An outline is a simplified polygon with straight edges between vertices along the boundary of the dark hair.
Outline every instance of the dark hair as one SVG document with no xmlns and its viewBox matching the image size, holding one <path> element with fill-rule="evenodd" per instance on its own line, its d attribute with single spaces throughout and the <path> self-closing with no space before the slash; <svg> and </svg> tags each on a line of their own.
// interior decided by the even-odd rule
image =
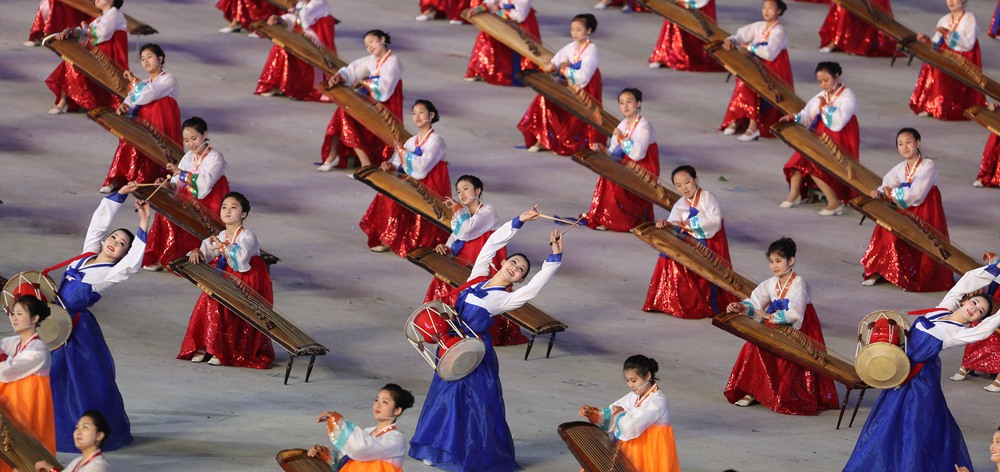
<svg viewBox="0 0 1000 472">
<path fill-rule="evenodd" d="M 223 201 L 227 198 L 233 198 L 237 200 L 240 205 L 243 212 L 249 214 L 251 207 L 249 201 L 243 194 L 239 192 L 231 191 L 224 196 Z"/>
<path fill-rule="evenodd" d="M 134 234 L 129 230 L 125 228 L 118 228 L 108 234 L 113 234 L 114 232 L 121 231 L 125 233 L 129 238 L 129 244 L 127 249 L 130 250 L 134 242 L 135 238 Z"/>
<path fill-rule="evenodd" d="M 642 92 L 638 88 L 631 87 L 625 88 L 618 94 L 619 99 L 623 94 L 628 93 L 632 94 L 636 101 L 641 102 L 642 100 Z"/>
<path fill-rule="evenodd" d="M 110 435 L 111 431 L 109 423 L 105 416 L 99 410 L 88 410 L 81 415 L 81 419 L 84 417 L 90 418 L 95 427 L 98 432 L 104 433 L 104 438 L 98 441 L 98 448 L 100 448 Z"/>
<path fill-rule="evenodd" d="M 113 3 L 113 7 L 120 9 L 123 6 L 124 0 L 114 0 Z"/>
<path fill-rule="evenodd" d="M 623 367 L 623 371 L 634 370 L 642 377 L 644 377 L 648 374 L 652 375 L 650 381 L 654 384 L 658 379 L 655 374 L 658 372 L 658 364 L 654 359 L 638 354 L 637 355 L 633 355 L 626 359 Z"/>
<path fill-rule="evenodd" d="M 160 62 L 161 68 L 165 61 L 165 53 L 161 47 L 157 44 L 153 43 L 146 43 L 140 47 L 139 52 L 140 56 L 147 49 L 153 51 L 154 55 L 160 58 Z"/>
<path fill-rule="evenodd" d="M 898 141 L 899 136 L 905 133 L 911 134 L 916 141 L 920 141 L 921 139 L 920 133 L 916 129 L 907 127 L 900 129 L 897 133 L 896 137 Z"/>
<path fill-rule="evenodd" d="M 36 326 L 46 319 L 51 313 L 50 306 L 33 295 L 28 294 L 18 296 L 14 304 L 22 304 L 28 313 L 29 317 L 38 316 L 39 320 L 35 324 Z"/>
<path fill-rule="evenodd" d="M 779 17 L 783 15 L 787 9 L 787 4 L 782 0 L 764 0 L 764 4 L 768 1 L 775 3 L 775 4 L 778 9 L 779 13 Z"/>
<path fill-rule="evenodd" d="M 681 172 L 684 172 L 688 174 L 693 178 L 697 178 L 697 173 L 694 167 L 690 165 L 681 165 L 673 170 L 671 174 L 671 179 L 672 181 L 675 175 Z"/>
<path fill-rule="evenodd" d="M 817 64 L 815 71 L 817 73 L 821 71 L 825 71 L 832 76 L 836 77 L 841 75 L 843 72 L 841 67 L 839 63 L 835 62 L 828 61 L 824 61 Z"/>
<path fill-rule="evenodd" d="M 994 314 L 994 309 L 993 300 L 990 296 L 985 293 L 979 293 L 969 297 L 968 300 L 976 297 L 980 297 L 986 301 L 986 312 L 983 318 L 984 319 Z"/>
<path fill-rule="evenodd" d="M 433 114 L 433 116 L 430 120 L 430 123 L 433 124 L 439 121 L 440 115 L 433 103 L 428 100 L 422 99 L 417 99 L 411 108 L 411 110 L 418 105 L 422 105 L 426 108 L 428 112 Z"/>
<path fill-rule="evenodd" d="M 469 183 L 473 186 L 474 190 L 480 190 L 480 195 L 484 187 L 483 182 L 477 176 L 467 174 L 463 175 L 456 180 L 456 188 L 459 182 L 465 181 Z"/>
<path fill-rule="evenodd" d="M 771 243 L 766 253 L 766 256 L 776 253 L 786 259 L 794 258 L 796 254 L 796 244 L 790 237 L 783 237 Z"/>
<path fill-rule="evenodd" d="M 531 266 L 531 262 L 525 254 L 521 253 L 515 253 L 510 255 L 506 259 L 508 260 L 514 257 L 518 256 L 522 257 L 525 261 L 526 268 L 523 276 L 521 280 L 523 281 L 528 275 L 530 272 Z"/>
<path fill-rule="evenodd" d="M 394 383 L 388 383 L 381 390 L 387 391 L 393 399 L 396 406 L 405 410 L 413 406 L 415 400 L 413 394 L 409 391 Z"/>
<path fill-rule="evenodd" d="M 392 42 L 389 34 L 379 29 L 373 29 L 366 32 L 363 36 L 363 38 L 369 35 L 373 35 L 380 39 L 384 45 L 388 46 Z"/>
<path fill-rule="evenodd" d="M 200 134 L 205 134 L 208 129 L 207 122 L 202 118 L 197 116 L 193 116 L 182 123 L 182 130 L 186 128 L 192 128 Z"/>
<path fill-rule="evenodd" d="M 596 32 L 597 27 L 598 23 L 596 17 L 592 14 L 587 13 L 574 16 L 571 22 L 579 21 L 583 22 L 585 28 L 590 30 L 591 33 Z"/>
</svg>

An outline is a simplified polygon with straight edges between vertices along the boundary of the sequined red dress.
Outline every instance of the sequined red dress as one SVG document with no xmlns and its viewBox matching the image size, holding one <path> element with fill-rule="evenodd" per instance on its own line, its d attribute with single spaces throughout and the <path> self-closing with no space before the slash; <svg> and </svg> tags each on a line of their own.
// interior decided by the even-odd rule
<svg viewBox="0 0 1000 472">
<path fill-rule="evenodd" d="M 129 93 L 124 102 L 130 106 L 131 114 L 138 120 L 144 120 L 158 130 L 163 138 L 171 140 L 180 147 L 181 139 L 181 122 L 179 109 L 176 99 L 178 88 L 176 80 L 172 74 L 162 71 L 157 77 L 142 81 L 136 81 L 131 84 Z M 166 175 L 166 170 L 150 158 L 138 152 L 136 148 L 121 139 L 103 185 L 115 187 L 128 182 L 150 183 Z"/>
<path fill-rule="evenodd" d="M 985 104 L 985 96 L 979 91 L 960 82 L 926 63 L 922 67 L 913 93 L 910 99 L 910 108 L 915 113 L 927 112 L 937 119 L 948 121 L 959 121 L 968 120 L 963 111 L 972 106 Z M 954 21 L 950 13 L 939 20 L 936 27 L 948 29 L 948 35 L 943 35 L 938 31 L 931 39 L 932 43 L 959 55 L 980 68 L 982 64 L 980 48 L 977 38 L 978 28 L 975 16 L 972 12 L 963 12 L 958 20 Z"/>
<path fill-rule="evenodd" d="M 848 151 L 848 157 L 853 160 L 859 160 L 859 152 L 860 138 L 858 121 L 855 114 L 856 106 L 856 98 L 851 90 L 842 85 L 831 94 L 821 92 L 808 101 L 805 108 L 796 115 L 796 122 L 810 127 L 816 134 L 825 135 Z M 783 169 L 786 181 L 790 182 L 795 170 L 803 174 L 801 194 L 804 199 L 809 190 L 816 187 L 814 179 L 822 180 L 835 191 L 841 201 L 845 201 L 852 197 L 852 191 L 838 179 L 830 175 L 799 152 L 795 152 L 786 163 Z"/>
<path fill-rule="evenodd" d="M 684 31 L 669 20 L 664 20 L 656 45 L 649 59 L 649 63 L 658 63 L 674 70 L 698 72 L 718 72 L 724 70 L 723 66 L 708 54 L 705 50 L 705 42 L 693 35 Z M 682 3 L 689 9 L 698 9 L 714 21 L 716 17 L 716 9 L 715 0 L 689 0 Z"/>
<path fill-rule="evenodd" d="M 980 167 L 976 179 L 983 184 L 984 187 L 1000 187 L 1000 135 L 991 132 L 984 149 Z"/>
<path fill-rule="evenodd" d="M 277 89 L 289 97 L 299 100 L 319 100 L 321 95 L 316 86 L 315 68 L 304 61 L 288 53 L 282 46 L 275 44 L 271 49 L 254 93 L 261 94 Z M 304 35 L 311 40 L 319 43 L 330 49 L 336 55 L 335 36 L 335 22 L 325 0 L 311 0 L 307 2 L 299 1 L 292 10 L 280 17 L 288 28 Z"/>
<path fill-rule="evenodd" d="M 793 76 L 787 51 L 787 36 L 781 24 L 777 23 L 769 27 L 764 20 L 740 28 L 734 36 L 739 43 L 746 44 L 749 51 L 760 58 L 766 67 L 790 86 L 794 86 Z M 770 126 L 780 118 L 781 112 L 772 105 L 764 101 L 748 86 L 738 78 L 730 102 L 719 130 L 734 123 L 741 129 L 751 120 L 756 120 L 762 137 L 772 137 Z"/>
<path fill-rule="evenodd" d="M 223 12 L 224 18 L 231 23 L 234 21 L 238 22 L 242 28 L 249 29 L 252 22 L 262 20 L 266 20 L 272 15 L 280 15 L 283 13 L 281 9 L 264 0 L 220 0 L 216 3 L 215 7 Z"/>
<path fill-rule="evenodd" d="M 601 226 L 612 231 L 626 232 L 639 224 L 653 220 L 654 216 L 652 203 L 628 191 L 604 177 L 600 177 L 595 188 L 590 209 L 587 215 L 588 227 L 595 228 Z M 655 131 L 649 121 L 638 115 L 636 121 L 630 125 L 627 118 L 616 127 L 623 133 L 624 139 L 620 140 L 613 135 L 608 142 L 608 152 L 614 159 L 629 159 L 654 176 L 659 176 L 660 170 L 658 147 L 656 141 Z"/>
<path fill-rule="evenodd" d="M 836 3 L 831 3 L 829 11 L 818 33 L 821 47 L 825 47 L 832 44 L 837 52 L 872 57 L 891 57 L 897 54 L 895 41 L 890 37 L 873 26 L 855 17 L 846 9 Z M 890 0 L 873 0 L 872 3 L 877 7 L 881 7 L 891 14 Z"/>
<path fill-rule="evenodd" d="M 517 76 L 521 71 L 538 68 L 530 59 L 522 57 L 484 32 L 480 32 L 475 42 L 465 76 L 467 78 L 478 77 L 490 84 L 506 86 L 522 86 Z M 511 20 L 519 24 L 524 33 L 540 42 L 541 38 L 537 19 L 534 11 L 531 7 L 532 0 L 484 0 L 482 4 L 488 6 L 503 18 Z"/>
<path fill-rule="evenodd" d="M 90 79 L 75 67 L 63 60 L 49 76 L 45 82 L 55 96 L 55 103 L 59 102 L 62 92 L 66 93 L 68 111 L 75 111 L 81 108 L 88 110 L 102 106 L 116 107 L 120 102 L 119 98 Z M 85 47 L 89 49 L 98 51 L 124 70 L 128 70 L 128 53 L 127 24 L 124 16 L 116 7 L 112 7 L 93 21 L 81 32 Z"/>
<path fill-rule="evenodd" d="M 41 41 L 45 36 L 61 32 L 68 28 L 78 27 L 83 22 L 89 22 L 91 17 L 80 11 L 58 0 L 40 0 L 39 7 L 29 33 L 29 40 L 36 41 Z"/>
</svg>

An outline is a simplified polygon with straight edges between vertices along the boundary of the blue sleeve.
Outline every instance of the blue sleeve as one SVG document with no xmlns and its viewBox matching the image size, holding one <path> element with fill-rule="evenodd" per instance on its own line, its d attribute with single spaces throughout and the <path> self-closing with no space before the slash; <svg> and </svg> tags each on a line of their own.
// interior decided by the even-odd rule
<svg viewBox="0 0 1000 472">
<path fill-rule="evenodd" d="M 124 203 L 126 200 L 128 195 L 126 194 L 122 194 L 117 192 L 113 192 L 106 197 L 108 199 L 114 201 L 118 203 Z"/>
<path fill-rule="evenodd" d="M 519 229 L 524 226 L 524 222 L 519 219 L 519 215 L 518 217 L 513 218 L 511 222 L 514 229 Z"/>
<path fill-rule="evenodd" d="M 560 254 L 551 254 L 546 258 L 545 262 L 561 262 L 562 258 L 562 253 L 558 253 Z"/>
</svg>

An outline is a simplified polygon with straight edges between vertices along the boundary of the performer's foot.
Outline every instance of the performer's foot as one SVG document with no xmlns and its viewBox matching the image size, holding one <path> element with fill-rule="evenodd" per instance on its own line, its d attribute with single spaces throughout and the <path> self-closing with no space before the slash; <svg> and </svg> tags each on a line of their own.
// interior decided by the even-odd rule
<svg viewBox="0 0 1000 472">
<path fill-rule="evenodd" d="M 832 43 L 818 49 L 820 50 L 819 51 L 819 52 L 824 54 L 828 54 L 832 52 L 836 49 L 835 45 Z"/>
<path fill-rule="evenodd" d="M 878 274 L 874 274 L 868 278 L 863 281 L 862 284 L 864 286 L 872 286 L 876 284 L 882 277 Z"/>
<path fill-rule="evenodd" d="M 756 141 L 760 137 L 760 133 L 759 129 L 752 131 L 748 129 L 744 134 L 737 138 L 739 142 L 745 142 Z"/>
<path fill-rule="evenodd" d="M 241 31 L 242 31 L 242 27 L 238 25 L 234 26 L 230 25 L 219 29 L 218 31 L 221 33 L 237 33 Z"/>
<path fill-rule="evenodd" d="M 926 118 L 926 117 L 930 117 L 930 113 L 929 112 L 925 110 L 926 111 L 922 111 L 916 115 L 919 117 Z"/>
<path fill-rule="evenodd" d="M 275 88 L 265 92 L 261 93 L 260 92 L 260 96 L 267 97 L 273 97 L 279 94 L 279 90 Z"/>
<path fill-rule="evenodd" d="M 476 76 L 471 76 L 473 77 L 465 77 L 464 80 L 468 82 L 476 82 L 484 80 L 480 77 Z"/>
<path fill-rule="evenodd" d="M 155 272 L 163 271 L 164 269 L 163 265 L 159 263 L 153 263 L 155 264 L 148 265 L 143 267 L 143 269 L 148 271 Z"/>
<path fill-rule="evenodd" d="M 801 202 L 801 198 L 799 198 L 793 201 L 783 201 L 780 205 L 779 203 L 779 208 L 784 209 L 792 208 L 792 207 L 796 206 Z"/>
<path fill-rule="evenodd" d="M 950 377 L 950 380 L 955 381 L 961 381 L 965 380 L 968 375 L 969 375 L 971 371 L 965 367 L 963 365 L 955 374 Z"/>
<path fill-rule="evenodd" d="M 984 186 L 982 182 L 978 179 L 972 183 L 972 186 L 975 188 L 983 188 Z"/>
<path fill-rule="evenodd" d="M 191 362 L 197 363 L 204 362 L 208 356 L 205 352 L 198 352 L 191 358 Z"/>
<path fill-rule="evenodd" d="M 52 115 L 58 115 L 67 113 L 68 109 L 68 104 L 61 105 L 56 105 L 51 108 L 47 111 L 47 114 Z"/>
<path fill-rule="evenodd" d="M 601 225 L 595 227 L 595 230 L 602 231 L 608 231 L 608 230 L 605 226 Z"/>
<path fill-rule="evenodd" d="M 109 194 L 111 193 L 113 189 L 111 186 L 105 185 L 106 186 L 102 186 L 99 190 L 100 193 L 105 194 Z"/>
<path fill-rule="evenodd" d="M 537 142 L 531 146 L 526 150 L 529 152 L 537 152 L 541 151 L 545 149 L 541 143 Z"/>
<path fill-rule="evenodd" d="M 390 248 L 386 245 L 385 244 L 381 244 L 374 247 L 370 248 L 370 251 L 373 252 L 380 253 L 389 251 Z"/>
<path fill-rule="evenodd" d="M 723 130 L 723 134 L 727 136 L 730 136 L 735 134 L 737 129 L 737 126 L 735 122 L 729 125 Z"/>
<path fill-rule="evenodd" d="M 754 396 L 748 394 L 741 399 L 735 402 L 735 405 L 741 407 L 747 407 L 757 403 L 757 402 Z"/>
<path fill-rule="evenodd" d="M 261 38 L 261 36 L 256 32 L 252 32 L 247 36 L 250 38 Z"/>
<path fill-rule="evenodd" d="M 216 357 L 211 357 L 213 358 L 209 359 L 207 363 L 210 365 L 215 366 L 221 366 L 221 364 L 220 360 Z"/>
<path fill-rule="evenodd" d="M 415 20 L 418 21 L 427 21 L 433 19 L 434 14 L 428 13 L 422 13 L 422 14 L 416 17 Z"/>
<path fill-rule="evenodd" d="M 597 10 L 604 10 L 608 7 L 608 3 L 607 3 L 603 0 L 602 0 L 595 4 L 593 8 Z"/>
<path fill-rule="evenodd" d="M 36 47 L 41 45 L 41 41 L 29 40 L 25 41 L 21 44 L 25 47 Z"/>
<path fill-rule="evenodd" d="M 833 209 L 828 209 L 824 208 L 817 213 L 821 216 L 838 216 L 842 215 L 844 211 L 844 205 L 840 205 Z"/>
<path fill-rule="evenodd" d="M 317 171 L 324 172 L 329 172 L 336 166 L 340 163 L 340 157 L 338 156 L 332 160 L 328 161 L 324 161 L 318 168 L 317 166 Z"/>
<path fill-rule="evenodd" d="M 650 62 L 649 64 L 649 68 L 654 69 L 658 69 L 663 67 L 663 64 L 659 62 Z"/>
<path fill-rule="evenodd" d="M 451 25 L 461 25 L 464 23 L 460 20 L 450 20 L 449 23 Z"/>
<path fill-rule="evenodd" d="M 996 379 L 998 380 L 995 380 L 990 384 L 984 387 L 984 390 L 995 393 L 1000 392 L 1000 379 Z"/>
</svg>

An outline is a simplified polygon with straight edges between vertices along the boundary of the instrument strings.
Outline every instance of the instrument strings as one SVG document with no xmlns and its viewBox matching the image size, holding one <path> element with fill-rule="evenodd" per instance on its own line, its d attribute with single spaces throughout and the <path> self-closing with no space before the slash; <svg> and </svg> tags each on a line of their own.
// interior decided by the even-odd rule
<svg viewBox="0 0 1000 472">
<path fill-rule="evenodd" d="M 0 402 L 0 458 L 19 470 L 33 470 L 36 462 L 40 460 L 44 460 L 54 465 L 58 464 L 55 458 L 28 431 L 13 415 L 8 404 Z"/>
</svg>

